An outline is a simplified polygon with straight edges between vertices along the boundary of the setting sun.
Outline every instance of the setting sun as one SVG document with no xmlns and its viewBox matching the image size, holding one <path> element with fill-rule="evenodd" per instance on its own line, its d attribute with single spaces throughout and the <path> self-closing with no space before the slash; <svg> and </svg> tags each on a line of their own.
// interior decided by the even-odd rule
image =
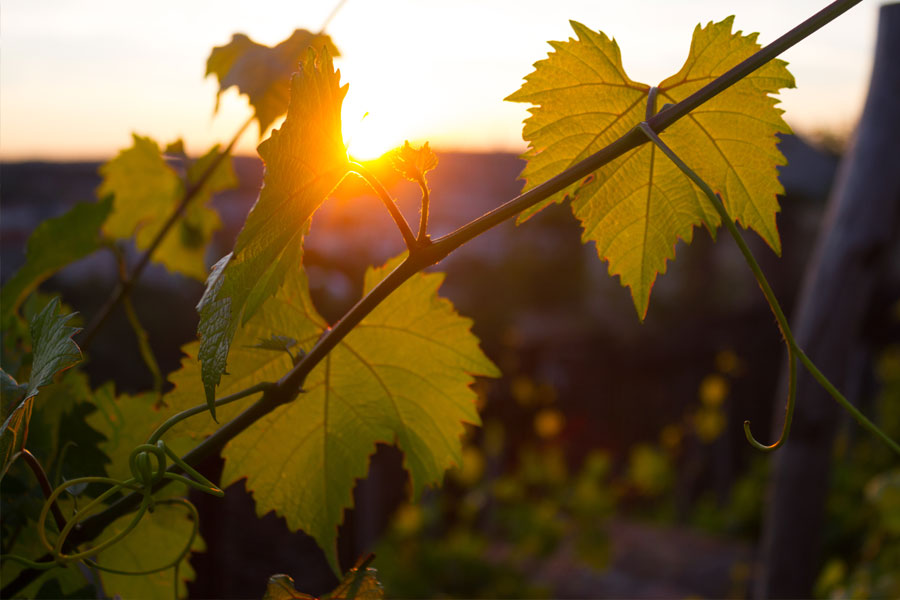
<svg viewBox="0 0 900 600">
<path fill-rule="evenodd" d="M 351 158 L 358 161 L 369 161 L 379 158 L 389 151 L 401 145 L 404 141 L 402 137 L 397 135 L 398 129 L 397 124 L 387 119 L 368 113 L 363 113 L 362 117 L 346 115 L 348 111 L 344 110 L 343 126 L 345 142 L 348 148 L 348 153 Z"/>
</svg>

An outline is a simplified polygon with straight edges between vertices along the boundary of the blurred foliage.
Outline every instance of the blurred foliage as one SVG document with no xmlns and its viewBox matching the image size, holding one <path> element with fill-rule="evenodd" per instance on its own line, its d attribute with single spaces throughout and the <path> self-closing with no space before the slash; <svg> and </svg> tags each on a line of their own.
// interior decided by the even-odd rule
<svg viewBox="0 0 900 600">
<path fill-rule="evenodd" d="M 831 598 L 900 598 L 900 470 L 896 458 L 886 446 L 870 436 L 857 434 L 853 427 L 848 427 L 842 433 L 836 445 L 831 487 L 826 507 L 828 527 L 825 532 L 825 563 L 818 579 L 815 591 L 817 596 Z M 873 408 L 883 430 L 895 439 L 900 435 L 900 346 L 887 347 L 878 360 L 877 373 L 881 386 Z"/>
<path fill-rule="evenodd" d="M 696 403 L 686 408 L 681 419 L 660 429 L 657 440 L 640 442 L 618 454 L 595 450 L 576 461 L 567 455 L 565 412 L 551 386 L 522 375 L 511 377 L 500 396 L 488 402 L 484 427 L 470 432 L 462 464 L 451 472 L 442 494 L 427 494 L 420 505 L 402 505 L 375 551 L 381 580 L 392 597 L 548 597 L 553 591 L 542 587 L 540 572 L 549 557 L 571 549 L 576 561 L 600 571 L 610 566 L 611 550 L 607 528 L 611 517 L 622 517 L 663 525 L 682 525 L 722 537 L 756 542 L 760 534 L 770 461 L 768 456 L 748 451 L 749 459 L 724 496 L 713 492 L 709 485 L 689 501 L 687 512 L 676 510 L 677 498 L 688 472 L 688 451 L 716 452 L 727 425 L 727 409 L 733 380 L 744 373 L 744 362 L 733 352 L 725 349 L 716 356 L 712 371 L 698 382 Z M 829 598 L 900 597 L 900 509 L 900 469 L 887 446 L 849 426 L 837 446 L 825 537 L 827 559 L 817 586 L 816 595 Z M 873 412 L 891 436 L 900 434 L 900 346 L 886 350 L 878 363 L 879 392 Z M 735 598 L 745 594 L 751 573 L 747 564 L 735 563 Z M 505 419 L 492 417 L 491 405 L 504 402 Z M 526 422 L 534 427 L 525 434 L 513 424 Z"/>
</svg>

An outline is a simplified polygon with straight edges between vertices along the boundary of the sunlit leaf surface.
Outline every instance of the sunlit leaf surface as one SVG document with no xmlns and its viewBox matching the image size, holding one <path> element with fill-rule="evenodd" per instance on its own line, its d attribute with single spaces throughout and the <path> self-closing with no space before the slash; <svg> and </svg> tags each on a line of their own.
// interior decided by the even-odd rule
<svg viewBox="0 0 900 600">
<path fill-rule="evenodd" d="M 186 194 L 186 182 L 165 159 L 157 143 L 150 138 L 133 135 L 134 143 L 100 168 L 103 181 L 98 190 L 99 196 L 113 195 L 113 211 L 103 227 L 103 232 L 112 237 L 126 239 L 133 237 L 139 250 L 147 250 Z M 212 194 L 237 186 L 237 180 L 233 172 L 230 158 L 224 158 L 196 192 L 182 215 L 154 253 L 153 260 L 162 264 L 171 271 L 201 280 L 205 279 L 208 271 L 205 260 L 206 246 L 213 232 L 220 227 L 219 216 L 207 204 Z M 219 146 L 214 146 L 208 153 L 189 166 L 187 173 L 187 186 L 199 185 L 201 176 L 219 155 Z"/>
<path fill-rule="evenodd" d="M 439 482 L 447 468 L 460 462 L 460 436 L 465 422 L 479 423 L 474 393 L 469 387 L 474 375 L 499 376 L 496 367 L 484 356 L 470 330 L 471 321 L 456 314 L 450 302 L 437 295 L 443 274 L 420 274 L 407 281 L 369 315 L 309 374 L 299 398 L 258 421 L 224 448 L 226 463 L 222 485 L 247 477 L 247 487 L 253 491 L 259 515 L 274 510 L 285 517 L 291 529 L 302 529 L 315 538 L 335 566 L 334 546 L 338 526 L 351 503 L 354 480 L 366 475 L 368 460 L 378 442 L 397 445 L 404 451 L 415 494 L 427 485 Z M 328 325 L 311 304 L 304 272 L 293 269 L 281 289 L 236 335 L 228 374 L 222 378 L 221 394 L 228 394 L 262 381 L 277 381 L 292 365 L 290 355 L 252 346 L 259 340 L 280 336 L 297 340 L 298 346 L 308 351 Z M 176 388 L 165 397 L 172 411 L 195 405 L 201 393 L 195 343 L 183 348 L 187 355 L 180 370 L 170 378 Z M 188 425 L 174 428 L 171 437 L 194 436 L 200 439 L 216 426 L 209 417 L 197 416 Z M 386 273 L 388 268 L 368 270 L 364 287 L 369 291 Z M 219 408 L 221 418 L 228 419 L 247 406 L 239 402 Z"/>
<path fill-rule="evenodd" d="M 130 572 L 139 572 L 158 568 L 174 560 L 188 543 L 193 524 L 185 507 L 177 504 L 158 503 L 152 513 L 148 512 L 134 530 L 120 542 L 99 553 L 97 561 L 102 567 Z M 186 582 L 194 579 L 195 572 L 187 559 L 181 561 L 176 587 L 173 568 L 155 573 L 135 576 L 105 572 L 100 574 L 104 590 L 108 597 L 130 598 L 152 600 L 171 600 L 177 588 L 179 598 L 186 597 Z M 129 524 L 132 515 L 126 515 L 108 526 L 98 539 L 105 539 L 114 535 Z M 192 552 L 201 552 L 206 548 L 202 538 L 198 535 L 191 545 Z"/>
<path fill-rule="evenodd" d="M 657 273 L 664 273 L 679 238 L 690 243 L 695 225 L 704 224 L 714 233 L 720 219 L 703 194 L 652 144 L 646 144 L 610 162 L 591 176 L 531 210 L 524 218 L 552 202 L 573 194 L 572 209 L 584 227 L 583 240 L 595 242 L 599 256 L 608 261 L 610 274 L 619 275 L 623 285 L 630 287 L 637 312 L 643 319 Z M 553 50 L 508 100 L 533 103 L 522 134 L 530 146 L 524 156 L 528 161 L 522 175 L 529 190 L 609 144 L 645 119 L 649 86 L 632 81 L 625 72 L 617 43 L 603 34 L 572 21 L 578 39 L 551 43 Z M 775 217 L 779 209 L 775 195 L 783 192 L 775 169 L 786 162 L 776 146 L 778 132 L 790 132 L 771 94 L 795 84 L 783 61 L 775 59 L 675 123 L 662 134 L 663 140 L 715 190 L 721 193 L 730 215 L 741 224 L 758 232 L 776 252 L 781 252 Z M 658 104 L 679 102 L 759 49 L 755 34 L 732 33 L 733 16 L 695 29 L 689 55 L 681 71 L 659 84 Z"/>
<path fill-rule="evenodd" d="M 348 87 L 340 85 L 340 72 L 334 69 L 331 57 L 326 53 L 318 57 L 310 50 L 302 70 L 292 78 L 291 104 L 284 124 L 258 147 L 266 166 L 263 188 L 237 239 L 233 252 L 217 263 L 209 277 L 206 291 L 198 307 L 201 321 L 198 330 L 202 340 L 200 352 L 207 401 L 211 403 L 226 362 L 232 339 L 239 325 L 246 322 L 267 298 L 276 292 L 288 272 L 299 267 L 302 254 L 302 241 L 307 221 L 347 172 L 349 163 L 341 131 L 341 106 Z"/>
</svg>

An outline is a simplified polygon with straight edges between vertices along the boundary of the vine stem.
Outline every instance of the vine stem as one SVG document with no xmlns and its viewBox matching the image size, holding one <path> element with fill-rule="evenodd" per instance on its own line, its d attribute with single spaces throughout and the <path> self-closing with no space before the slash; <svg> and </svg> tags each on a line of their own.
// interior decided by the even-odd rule
<svg viewBox="0 0 900 600">
<path fill-rule="evenodd" d="M 885 442 L 891 449 L 900 455 L 900 446 L 863 414 L 837 390 L 800 348 L 792 334 L 786 317 L 771 287 L 751 251 L 744 241 L 733 220 L 728 213 L 720 197 L 661 140 L 645 120 L 639 126 L 646 136 L 705 193 L 738 246 L 760 287 L 775 317 L 789 350 L 790 370 L 790 388 L 786 419 L 781 438 L 772 446 L 763 446 L 754 440 L 749 429 L 749 421 L 744 421 L 744 428 L 748 439 L 755 447 L 765 450 L 772 450 L 780 446 L 785 440 L 789 431 L 796 395 L 796 375 L 795 358 L 801 362 L 825 390 L 867 430 Z"/>
<path fill-rule="evenodd" d="M 49 499 L 53 492 L 52 486 L 42 466 L 36 457 L 27 449 L 23 448 L 20 455 L 25 462 L 32 471 L 39 483 L 45 498 Z M 65 519 L 57 503 L 53 501 L 50 507 L 52 513 L 58 529 L 62 530 L 67 524 Z"/>
<path fill-rule="evenodd" d="M 140 354 L 153 379 L 153 388 L 156 398 L 155 405 L 160 407 L 162 400 L 163 376 L 149 342 L 149 335 L 140 321 L 132 302 L 130 294 L 125 294 L 122 299 L 122 303 L 128 321 L 131 326 L 137 341 Z M 127 264 L 124 252 L 115 244 L 110 244 L 109 248 L 116 258 L 118 266 L 120 283 L 128 282 L 128 275 Z"/>
<path fill-rule="evenodd" d="M 430 191 L 424 176 L 420 175 L 416 178 L 422 193 L 421 206 L 420 223 L 417 238 L 418 244 L 425 244 L 429 239 L 427 232 L 427 228 L 429 215 Z"/>
<path fill-rule="evenodd" d="M 363 179 L 376 193 L 387 209 L 398 228 L 410 253 L 412 253 L 417 249 L 418 245 L 416 237 L 412 232 L 410 227 L 395 201 L 386 189 L 376 177 L 365 167 L 361 163 L 350 161 L 350 172 L 354 173 Z M 424 230 L 420 229 L 420 233 Z"/>
<path fill-rule="evenodd" d="M 470 240 L 569 186 L 627 152 L 649 141 L 641 128 L 636 126 L 622 137 L 556 176 L 430 244 L 420 247 L 365 296 L 331 329 L 324 334 L 310 352 L 276 384 L 264 392 L 261 398 L 182 457 L 183 462 L 195 467 L 205 459 L 221 451 L 227 443 L 254 423 L 282 404 L 292 401 L 299 392 L 306 376 L 343 337 L 386 297 L 419 270 L 436 263 Z M 657 134 L 694 109 L 717 95 L 856 5 L 862 0 L 837 0 L 682 101 L 667 107 L 647 121 L 648 127 Z M 140 494 L 130 494 L 101 512 L 86 519 L 70 537 L 70 542 L 76 545 L 93 539 L 117 518 L 134 509 L 140 501 Z M 40 571 L 26 569 L 0 591 L 2 597 L 10 597 L 36 578 Z M 865 419 L 850 403 L 847 410 Z M 798 358 L 809 368 L 804 354 L 798 352 Z M 814 377 L 818 370 L 810 370 Z"/>
<path fill-rule="evenodd" d="M 237 142 L 256 117 L 252 115 L 238 130 L 224 150 L 217 155 L 195 183 L 187 187 L 180 201 L 155 237 L 134 268 L 130 276 L 119 282 L 108 299 L 94 318 L 82 333 L 79 344 L 83 352 L 91 343 L 100 327 L 106 322 L 115 307 L 128 295 L 138 279 L 149 263 L 153 255 L 169 232 L 224 159 L 229 156 Z"/>
</svg>

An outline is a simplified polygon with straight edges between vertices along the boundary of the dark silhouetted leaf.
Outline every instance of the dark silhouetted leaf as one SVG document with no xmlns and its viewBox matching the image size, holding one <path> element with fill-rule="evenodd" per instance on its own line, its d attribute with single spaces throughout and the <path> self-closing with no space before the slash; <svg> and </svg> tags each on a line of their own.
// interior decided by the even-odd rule
<svg viewBox="0 0 900 600">
<path fill-rule="evenodd" d="M 291 75 L 297 71 L 309 48 L 319 51 L 325 49 L 332 57 L 340 55 L 329 36 L 298 29 L 287 39 L 273 47 L 258 44 L 243 34 L 235 34 L 230 42 L 224 46 L 213 48 L 207 63 L 207 76 L 215 75 L 220 83 L 217 95 L 216 110 L 222 93 L 231 86 L 236 86 L 241 93 L 247 96 L 254 109 L 261 136 L 275 120 L 287 111 L 291 95 L 290 87 Z"/>
</svg>

